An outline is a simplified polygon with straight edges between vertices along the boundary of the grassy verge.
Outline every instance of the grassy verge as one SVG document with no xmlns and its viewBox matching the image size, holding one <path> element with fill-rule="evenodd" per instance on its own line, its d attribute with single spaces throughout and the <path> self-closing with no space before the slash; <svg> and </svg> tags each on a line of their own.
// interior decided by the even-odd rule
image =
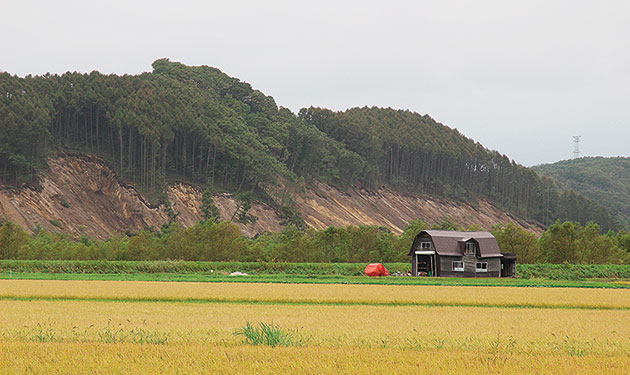
<svg viewBox="0 0 630 375">
<path fill-rule="evenodd" d="M 65 273 L 110 274 L 210 274 L 229 273 L 236 271 L 259 275 L 332 276 L 359 276 L 363 274 L 366 263 L 300 263 L 278 262 L 204 262 L 182 261 L 79 261 L 57 260 L 0 260 L 0 273 L 46 273 L 61 274 Z M 521 279 L 579 280 L 590 279 L 630 279 L 630 265 L 548 264 L 517 264 L 517 273 Z M 408 263 L 384 263 L 391 273 L 408 271 L 412 266 Z"/>
<path fill-rule="evenodd" d="M 26 297 L 14 296 L 0 296 L 0 301 L 49 301 L 110 302 L 139 303 L 182 303 L 205 304 L 232 304 L 265 305 L 310 306 L 369 306 L 392 307 L 452 307 L 485 308 L 530 309 L 557 309 L 580 310 L 619 310 L 623 311 L 630 310 L 630 307 L 589 304 L 561 304 L 539 303 L 505 303 L 463 302 L 446 302 L 442 301 L 422 302 L 378 301 L 373 302 L 363 301 L 347 301 L 343 300 L 329 301 L 290 300 L 282 299 L 276 300 L 270 299 L 266 300 L 250 299 L 204 298 L 180 298 L 158 297 L 140 297 L 136 298 L 126 297 L 96 297 L 74 296 L 40 296 L 35 295 Z"/>
<path fill-rule="evenodd" d="M 23 279 L 46 280 L 104 280 L 127 281 L 162 281 L 185 282 L 222 282 L 255 283 L 291 283 L 314 284 L 349 284 L 384 285 L 423 285 L 468 286 L 501 286 L 524 287 L 593 288 L 619 288 L 630 289 L 630 283 L 622 281 L 601 279 L 581 280 L 520 279 L 504 278 L 459 278 L 399 277 L 382 277 L 378 278 L 362 276 L 324 275 L 263 274 L 255 274 L 248 276 L 234 276 L 215 274 L 186 273 L 182 274 L 170 273 L 137 273 L 115 274 L 89 273 L 49 273 L 27 272 L 1 272 L 0 279 L 12 279 L 19 280 Z"/>
</svg>

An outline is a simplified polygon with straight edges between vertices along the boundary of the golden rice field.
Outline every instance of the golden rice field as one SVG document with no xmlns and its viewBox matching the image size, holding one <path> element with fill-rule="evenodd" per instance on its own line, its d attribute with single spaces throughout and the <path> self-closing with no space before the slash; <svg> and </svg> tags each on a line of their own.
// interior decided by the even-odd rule
<svg viewBox="0 0 630 375">
<path fill-rule="evenodd" d="M 411 371 L 415 373 L 611 373 L 628 374 L 630 370 L 630 290 L 477 287 L 283 284 L 241 284 L 91 281 L 0 281 L 0 374 L 20 374 L 215 373 L 229 371 L 239 373 L 395 373 Z M 294 346 L 272 348 L 244 344 L 242 337 L 233 334 L 247 322 L 272 322 L 294 336 Z M 497 306 L 475 306 L 486 300 Z"/>
<path fill-rule="evenodd" d="M 234 374 L 427 374 L 627 374 L 630 370 L 629 360 L 618 356 L 588 354 L 577 357 L 570 357 L 553 353 L 542 353 L 535 356 L 519 353 L 492 353 L 456 350 L 433 350 L 419 351 L 382 348 L 330 348 L 310 347 L 306 348 L 284 347 L 275 348 L 244 346 L 215 346 L 199 344 L 151 345 L 84 343 L 37 343 L 12 342 L 0 344 L 1 369 L 3 374 L 215 374 L 223 373 Z"/>
<path fill-rule="evenodd" d="M 630 308 L 630 289 L 544 288 L 453 286 L 356 285 L 330 284 L 320 284 L 220 283 L 135 281 L 75 281 L 53 280 L 1 280 L 0 285 L 0 296 L 112 299 L 153 299 L 179 300 L 192 299 L 222 301 L 321 303 L 439 304 L 470 305 L 483 304 L 500 306 L 557 307 L 615 308 Z"/>
</svg>

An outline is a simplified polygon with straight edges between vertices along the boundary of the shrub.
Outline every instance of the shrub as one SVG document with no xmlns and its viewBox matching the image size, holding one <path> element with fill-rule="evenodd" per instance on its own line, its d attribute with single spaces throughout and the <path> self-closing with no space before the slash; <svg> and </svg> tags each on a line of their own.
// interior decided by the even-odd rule
<svg viewBox="0 0 630 375">
<path fill-rule="evenodd" d="M 282 346 L 293 346 L 302 345 L 301 340 L 296 339 L 295 332 L 281 329 L 279 326 L 272 324 L 267 324 L 263 322 L 259 322 L 258 328 L 247 321 L 245 327 L 238 329 L 234 332 L 234 335 L 239 336 L 243 336 L 245 343 L 252 345 L 264 345 L 273 347 Z"/>
<path fill-rule="evenodd" d="M 7 220 L 0 228 L 0 256 L 4 259 L 14 259 L 16 258 L 21 247 L 29 242 L 30 237 L 22 228 L 22 227 Z"/>
</svg>

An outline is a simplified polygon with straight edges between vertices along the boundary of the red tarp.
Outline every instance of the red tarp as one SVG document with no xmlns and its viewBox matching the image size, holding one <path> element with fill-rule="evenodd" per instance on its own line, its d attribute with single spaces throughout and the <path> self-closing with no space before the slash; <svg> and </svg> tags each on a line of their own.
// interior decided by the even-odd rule
<svg viewBox="0 0 630 375">
<path fill-rule="evenodd" d="M 366 266 L 364 273 L 368 276 L 389 276 L 390 274 L 388 270 L 380 263 L 374 263 Z"/>
</svg>

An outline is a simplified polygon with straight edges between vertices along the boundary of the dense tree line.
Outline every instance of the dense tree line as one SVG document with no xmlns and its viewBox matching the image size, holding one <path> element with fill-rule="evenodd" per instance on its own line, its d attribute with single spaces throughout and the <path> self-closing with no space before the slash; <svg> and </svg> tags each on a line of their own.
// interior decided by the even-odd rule
<svg viewBox="0 0 630 375">
<path fill-rule="evenodd" d="M 249 189 L 254 190 L 262 185 L 274 183 L 280 177 L 292 181 L 298 175 L 309 175 L 343 185 L 351 183 L 351 176 L 345 170 L 357 156 L 315 128 L 308 126 L 287 109 L 277 107 L 273 99 L 252 88 L 249 84 L 230 77 L 211 67 L 189 67 L 163 59 L 153 63 L 154 72 L 133 76 L 103 75 L 97 72 L 86 74 L 71 73 L 20 78 L 0 73 L 0 154 L 1 178 L 4 183 L 32 181 L 33 173 L 42 167 L 49 152 L 57 148 L 70 148 L 94 152 L 112 161 L 122 177 L 148 189 L 160 188 L 160 184 L 172 178 L 222 186 L 237 191 Z"/>
<path fill-rule="evenodd" d="M 0 228 L 0 259 L 127 260 L 245 261 L 288 262 L 356 262 L 360 263 L 381 262 L 409 262 L 408 253 L 414 238 L 420 231 L 427 228 L 426 222 L 419 220 L 410 222 L 401 235 L 395 235 L 385 228 L 373 226 L 351 226 L 343 228 L 330 227 L 323 230 L 301 230 L 293 226 L 288 226 L 280 233 L 265 233 L 252 239 L 244 237 L 237 226 L 229 221 L 219 222 L 214 219 L 209 219 L 187 228 L 173 223 L 157 231 L 143 231 L 131 236 L 113 237 L 105 241 L 93 240 L 83 236 L 77 242 L 64 234 L 40 231 L 30 236 L 19 226 L 6 221 Z M 539 237 L 511 223 L 497 226 L 492 229 L 503 252 L 516 252 L 520 263 L 626 264 L 630 264 L 630 233 L 623 231 L 600 234 L 600 227 L 593 223 L 582 226 L 574 222 L 556 222 Z M 431 227 L 435 229 L 459 229 L 448 218 Z M 464 230 L 480 230 L 480 227 L 471 227 Z"/>
<path fill-rule="evenodd" d="M 533 170 L 542 175 L 550 177 L 561 186 L 572 189 L 589 198 L 596 201 L 616 215 L 622 227 L 630 228 L 630 158 L 625 157 L 584 157 L 575 159 L 561 161 L 556 163 L 534 166 Z"/>
<path fill-rule="evenodd" d="M 552 225 L 538 238 L 533 234 L 511 223 L 494 227 L 493 232 L 503 252 L 513 252 L 518 255 L 519 263 L 543 263 L 602 264 L 630 264 L 630 233 L 624 230 L 618 232 L 610 231 L 600 235 L 601 227 L 592 221 L 583 226 L 576 222 L 562 222 L 558 221 Z"/>
<path fill-rule="evenodd" d="M 606 229 L 615 228 L 616 221 L 609 211 L 597 203 L 571 190 L 559 190 L 549 178 L 539 176 L 532 170 L 516 163 L 498 152 L 489 150 L 458 132 L 437 122 L 427 115 L 423 116 L 409 111 L 377 108 L 355 108 L 340 112 L 311 107 L 300 111 L 300 118 L 342 143 L 350 150 L 360 155 L 365 161 L 364 169 L 357 170 L 355 176 L 368 185 L 388 184 L 399 188 L 469 201 L 484 198 L 511 212 L 537 220 L 547 226 L 557 220 L 574 220 L 583 224 L 593 220 Z"/>
<path fill-rule="evenodd" d="M 429 117 L 407 111 L 373 108 L 357 108 L 340 113 L 316 108 L 303 109 L 296 115 L 249 85 L 208 66 L 192 67 L 162 59 L 153 62 L 153 72 L 132 76 L 71 73 L 20 78 L 0 72 L 0 181 L 6 184 L 34 183 L 38 172 L 46 166 L 46 157 L 59 148 L 93 152 L 109 160 L 122 178 L 137 184 L 141 189 L 160 191 L 165 181 L 184 180 L 206 185 L 211 190 L 224 189 L 238 194 L 245 191 L 271 196 L 288 215 L 295 215 L 286 199 L 292 188 L 313 178 L 343 187 L 360 184 L 375 188 L 385 184 L 411 191 L 471 201 L 483 198 L 519 215 L 537 220 L 546 225 L 558 220 L 573 220 L 584 224 L 593 219 L 606 229 L 615 227 L 614 220 L 606 209 L 578 194 L 557 189 L 549 179 L 539 177 L 532 171 L 438 123 Z"/>
</svg>

